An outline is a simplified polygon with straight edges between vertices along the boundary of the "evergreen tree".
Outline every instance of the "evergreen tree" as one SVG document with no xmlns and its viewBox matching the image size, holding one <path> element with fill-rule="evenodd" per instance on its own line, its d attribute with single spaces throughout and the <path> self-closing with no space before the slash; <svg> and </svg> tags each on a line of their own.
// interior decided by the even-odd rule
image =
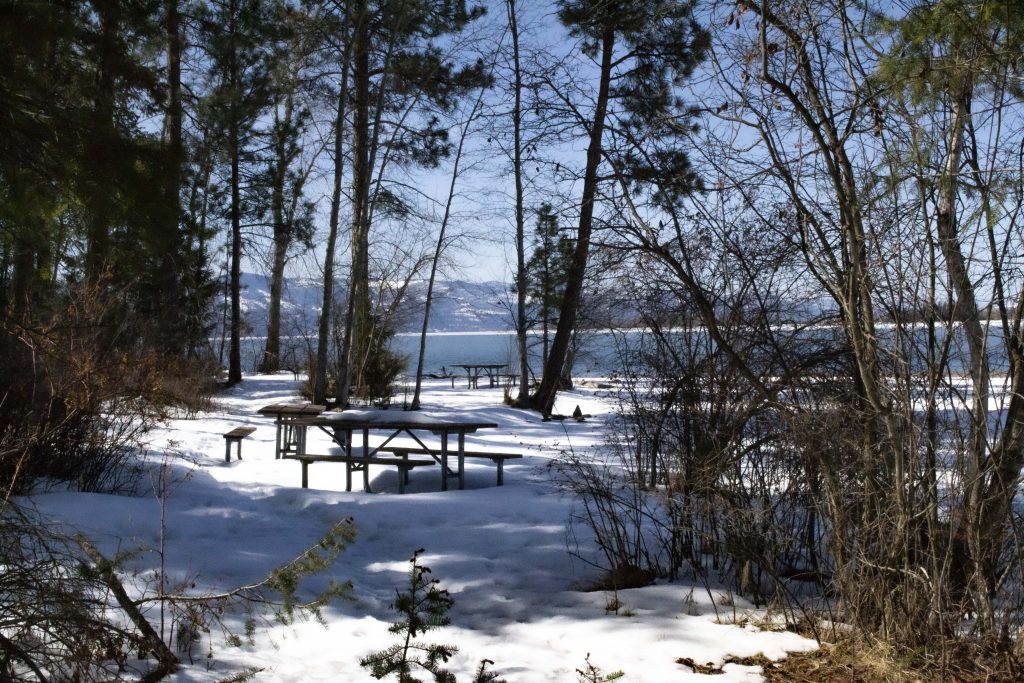
<svg viewBox="0 0 1024 683">
<path fill-rule="evenodd" d="M 44 293 L 48 288 L 53 230 L 63 199 L 70 196 L 75 175 L 74 160 L 80 156 L 87 106 L 83 91 L 89 78 L 85 63 L 73 56 L 79 49 L 81 9 L 64 5 L 25 3 L 16 11 L 5 1 L 0 33 L 0 108 L 3 134 L 0 138 L 0 296 L 3 313 L 20 320 L 45 298 Z"/>
<path fill-rule="evenodd" d="M 562 0 L 558 3 L 560 21 L 580 40 L 581 50 L 597 67 L 597 92 L 592 112 L 586 120 L 579 120 L 589 135 L 575 248 L 569 265 L 556 333 L 539 387 L 531 399 L 532 406 L 546 415 L 550 414 L 565 367 L 575 329 L 589 253 L 602 162 L 610 158 L 613 172 L 627 178 L 632 185 L 649 185 L 652 179 L 661 179 L 658 201 L 672 202 L 696 185 L 685 154 L 676 143 L 689 130 L 685 124 L 686 112 L 673 90 L 703 56 L 708 37 L 693 18 L 693 3 L 676 0 L 627 0 L 611 3 L 600 0 Z M 604 144 L 608 123 L 614 123 L 618 139 L 630 141 L 657 140 L 659 148 L 650 154 L 638 154 L 631 149 Z M 573 110 L 579 111 L 564 91 L 556 94 Z"/>
<path fill-rule="evenodd" d="M 542 363 L 546 365 L 548 358 L 551 326 L 557 324 L 559 310 L 565 287 L 568 263 L 573 251 L 573 241 L 560 231 L 557 217 L 551 204 L 546 202 L 538 209 L 535 233 L 535 244 L 529 261 L 526 268 L 527 278 L 527 292 L 533 304 L 533 308 L 542 330 Z"/>
<path fill-rule="evenodd" d="M 448 591 L 438 587 L 439 581 L 429 577 L 431 569 L 419 563 L 419 556 L 425 551 L 418 549 L 410 560 L 411 567 L 407 591 L 398 593 L 391 607 L 402 616 L 388 630 L 399 637 L 399 642 L 381 651 L 372 653 L 360 660 L 360 665 L 369 670 L 374 679 L 382 679 L 394 673 L 399 683 L 422 683 L 412 674 L 419 669 L 431 674 L 433 680 L 445 683 L 454 683 L 455 677 L 441 666 L 459 651 L 457 647 L 445 644 L 425 643 L 415 639 L 426 632 L 450 624 L 448 613 L 454 602 Z"/>
<path fill-rule="evenodd" d="M 281 366 L 281 305 L 285 267 L 296 244 L 309 246 L 313 235 L 313 204 L 305 196 L 305 187 L 313 168 L 311 155 L 307 155 L 304 143 L 312 120 L 308 102 L 311 94 L 303 70 L 308 65 L 314 34 L 311 18 L 302 11 L 277 2 L 273 7 L 280 33 L 271 55 L 271 122 L 266 134 L 264 170 L 257 178 L 257 185 L 264 190 L 257 193 L 270 199 L 260 208 L 270 221 L 272 243 L 270 262 L 270 299 L 268 303 L 267 340 L 259 371 L 265 373 L 275 373 Z"/>
<path fill-rule="evenodd" d="M 241 382 L 241 360 L 240 345 L 241 329 L 240 278 L 242 243 L 242 218 L 253 214 L 253 207 L 243 194 L 243 165 L 252 159 L 250 144 L 255 136 L 257 121 L 269 105 L 268 36 L 273 27 L 266 0 L 213 0 L 205 9 L 201 17 L 200 37 L 209 58 L 209 73 L 212 83 L 208 106 L 223 134 L 225 155 L 229 170 L 230 276 L 230 335 L 228 383 Z"/>
<path fill-rule="evenodd" d="M 487 81 L 482 61 L 462 67 L 444 59 L 436 42 L 460 31 L 484 12 L 479 6 L 467 9 L 465 1 L 435 0 L 413 3 L 398 3 L 387 0 L 357 0 L 348 6 L 352 28 L 350 74 L 352 127 L 351 160 L 351 267 L 349 299 L 342 356 L 343 364 L 338 390 L 340 403 L 346 403 L 350 385 L 366 385 L 365 371 L 373 364 L 368 355 L 375 346 L 370 291 L 370 234 L 376 201 L 396 199 L 392 193 L 374 191 L 373 175 L 381 176 L 384 164 L 433 166 L 450 151 L 446 131 L 430 113 L 432 108 L 450 109 L 455 98 Z"/>
<path fill-rule="evenodd" d="M 113 1 L 74 4 L 17 3 L 3 13 L 4 56 L 0 58 L 0 111 L 6 128 L 0 160 L 0 254 L 5 305 L 23 315 L 43 302 L 44 292 L 62 278 L 68 282 L 84 282 L 110 295 L 111 320 L 138 322 L 133 331 L 151 341 L 153 336 L 144 334 L 158 313 L 175 326 L 179 321 L 164 307 L 153 305 L 147 284 L 160 267 L 152 265 L 176 247 L 163 240 L 175 212 L 172 192 L 155 191 L 172 168 L 170 145 L 141 125 L 142 118 L 158 112 L 164 97 L 160 71 L 150 57 L 162 40 L 159 5 L 151 0 Z"/>
<path fill-rule="evenodd" d="M 18 444 L 0 461 L 0 480 L 10 489 L 12 474 L 24 474 L 24 488 L 36 477 L 50 476 L 94 487 L 107 475 L 103 449 L 122 438 L 108 416 L 117 397 L 146 396 L 163 405 L 152 369 L 164 372 L 175 363 L 153 363 L 155 354 L 181 350 L 170 334 L 184 327 L 180 308 L 167 304 L 180 294 L 168 263 L 177 256 L 177 180 L 169 179 L 177 166 L 173 131 L 163 134 L 152 125 L 164 113 L 167 126 L 174 129 L 167 83 L 159 56 L 167 41 L 165 4 L 156 0 L 100 0 L 77 3 L 2 3 L 0 29 L 0 126 L 0 313 L 0 374 L 9 379 L 0 399 L 0 431 Z"/>
</svg>

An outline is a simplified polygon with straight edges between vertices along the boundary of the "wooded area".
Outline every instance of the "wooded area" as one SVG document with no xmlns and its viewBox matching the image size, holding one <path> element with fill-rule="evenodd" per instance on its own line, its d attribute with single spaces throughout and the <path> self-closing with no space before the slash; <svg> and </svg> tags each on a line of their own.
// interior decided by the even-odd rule
<svg viewBox="0 0 1024 683">
<path fill-rule="evenodd" d="M 661 576 L 712 575 L 818 629 L 823 608 L 854 632 L 924 653 L 915 664 L 948 673 L 969 644 L 978 670 L 1020 671 L 1024 611 L 1020 485 L 1024 456 L 1024 240 L 1024 6 L 995 0 L 797 1 L 570 0 L 474 4 L 450 0 L 4 0 L 0 5 L 0 339 L 0 476 L 5 502 L 42 481 L 64 481 L 83 490 L 115 490 L 127 476 L 137 436 L 174 410 L 196 411 L 219 384 L 242 382 L 240 278 L 245 263 L 264 270 L 272 283 L 262 373 L 303 364 L 314 403 L 376 397 L 407 369 L 388 344 L 410 281 L 429 280 L 420 327 L 425 345 L 434 281 L 471 258 L 487 231 L 513 253 L 508 304 L 519 355 L 514 405 L 551 416 L 557 391 L 571 386 L 577 334 L 609 323 L 611 309 L 639 310 L 640 341 L 622 336 L 622 418 L 612 439 L 617 468 L 575 454 L 562 464 L 566 484 L 580 495 L 611 569 L 629 566 Z M 281 304 L 285 273 L 301 267 L 324 283 L 315 347 L 306 359 L 284 358 Z M 543 367 L 529 367 L 528 345 L 542 343 Z M 426 370 L 420 346 L 413 410 Z M 809 592 L 792 589 L 794 575 L 814 586 Z M 229 340 L 226 361 L 215 345 L 221 333 Z"/>
</svg>

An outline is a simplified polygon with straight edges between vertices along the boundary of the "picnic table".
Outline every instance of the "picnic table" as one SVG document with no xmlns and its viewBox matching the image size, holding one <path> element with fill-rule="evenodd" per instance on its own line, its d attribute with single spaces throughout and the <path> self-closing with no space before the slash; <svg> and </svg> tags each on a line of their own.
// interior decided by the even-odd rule
<svg viewBox="0 0 1024 683">
<path fill-rule="evenodd" d="M 281 403 L 264 406 L 256 411 L 261 415 L 274 417 L 277 429 L 275 448 L 275 459 L 279 459 L 287 453 L 296 451 L 299 444 L 299 433 L 295 426 L 296 420 L 315 416 L 322 413 L 326 410 L 326 406 L 307 402 L 303 403 Z"/>
<path fill-rule="evenodd" d="M 488 378 L 490 387 L 494 387 L 498 385 L 501 377 L 508 367 L 508 363 L 486 363 L 474 364 L 462 364 L 455 366 L 464 369 L 467 375 L 467 388 L 479 388 L 478 383 L 482 375 Z"/>
<path fill-rule="evenodd" d="M 465 436 L 478 430 L 498 427 L 496 423 L 454 415 L 434 415 L 415 412 L 402 412 L 382 410 L 349 410 L 342 412 L 330 412 L 295 420 L 292 424 L 298 429 L 298 451 L 287 458 L 300 460 L 303 464 L 303 485 L 307 484 L 307 469 L 311 462 L 344 462 L 346 466 L 346 490 L 351 490 L 351 476 L 353 471 L 363 471 L 364 490 L 370 491 L 368 465 L 373 464 L 392 464 L 400 468 L 400 493 L 410 468 L 435 462 L 441 466 L 441 491 L 448 490 L 448 477 L 453 474 L 449 467 L 449 455 L 456 456 L 459 489 L 465 488 L 464 465 L 466 456 Z M 307 441 L 305 430 L 314 426 L 329 435 L 334 443 L 344 449 L 344 456 L 318 455 L 309 454 L 306 448 Z M 407 456 L 410 452 L 430 456 L 433 460 L 410 461 Z M 370 445 L 370 431 L 384 436 L 383 441 L 374 447 Z M 403 446 L 394 441 L 404 435 L 413 441 L 415 446 Z M 355 433 L 361 434 L 362 442 L 361 447 L 355 447 Z M 487 454 L 472 453 L 469 457 L 487 457 Z M 451 437 L 455 437 L 455 444 L 450 443 Z M 385 454 L 400 455 L 388 458 Z"/>
</svg>

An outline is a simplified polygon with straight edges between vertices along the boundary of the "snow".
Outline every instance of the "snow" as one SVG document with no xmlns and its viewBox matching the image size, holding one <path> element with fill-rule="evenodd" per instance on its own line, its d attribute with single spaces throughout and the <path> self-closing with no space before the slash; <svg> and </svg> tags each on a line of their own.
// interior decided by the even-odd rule
<svg viewBox="0 0 1024 683">
<path fill-rule="evenodd" d="M 594 388 L 561 394 L 555 411 L 570 415 L 576 405 L 594 417 L 584 422 L 544 422 L 535 414 L 501 406 L 501 389 L 452 389 L 447 380 L 426 383 L 424 408 L 500 424 L 467 437 L 467 448 L 523 452 L 526 458 L 505 463 L 505 486 L 496 488 L 494 464 L 475 460 L 466 462 L 466 489 L 440 492 L 436 467 L 414 470 L 406 495 L 398 495 L 396 468 L 371 469 L 372 494 L 361 491 L 361 476 L 353 477 L 355 491 L 344 492 L 344 466 L 322 462 L 310 465 L 310 489 L 300 489 L 300 463 L 274 459 L 275 427 L 255 411 L 265 404 L 297 399 L 297 384 L 289 373 L 276 376 L 252 376 L 218 400 L 216 410 L 193 420 L 175 420 L 154 434 L 145 459 L 150 470 L 135 497 L 59 492 L 34 495 L 32 503 L 57 524 L 75 525 L 106 552 L 142 549 L 129 564 L 137 574 L 127 579 L 141 592 L 157 564 L 161 510 L 155 491 L 161 465 L 172 475 L 164 507 L 166 562 L 170 581 L 212 592 L 255 581 L 320 538 L 335 523 L 351 516 L 358 534 L 330 571 L 311 580 L 310 595 L 330 578 L 353 583 L 352 597 L 325 610 L 326 628 L 312 620 L 260 631 L 254 645 L 229 646 L 214 632 L 172 680 L 207 683 L 253 667 L 262 669 L 255 681 L 371 681 L 358 659 L 395 641 L 386 629 L 396 617 L 388 605 L 407 581 L 410 557 L 417 548 L 427 549 L 421 559 L 454 597 L 450 626 L 424 634 L 425 641 L 455 644 L 461 649 L 449 665 L 460 681 L 468 681 L 484 657 L 507 682 L 576 681 L 587 657 L 605 673 L 621 670 L 627 683 L 706 680 L 676 659 L 721 665 L 727 656 L 745 657 L 761 653 L 773 659 L 815 647 L 815 643 L 788 632 L 761 631 L 751 626 L 763 615 L 726 590 L 683 581 L 618 592 L 619 614 L 606 611 L 610 594 L 578 590 L 596 578 L 597 570 L 572 554 L 590 555 L 588 530 L 568 527 L 573 501 L 555 488 L 546 466 L 564 449 L 589 449 L 602 443 L 601 418 L 611 406 Z M 225 463 L 222 433 L 242 424 L 259 428 L 242 443 L 242 460 Z M 761 681 L 760 668 L 727 663 L 714 682 Z M 309 449 L 318 453 L 329 445 L 325 436 L 311 433 Z"/>
</svg>

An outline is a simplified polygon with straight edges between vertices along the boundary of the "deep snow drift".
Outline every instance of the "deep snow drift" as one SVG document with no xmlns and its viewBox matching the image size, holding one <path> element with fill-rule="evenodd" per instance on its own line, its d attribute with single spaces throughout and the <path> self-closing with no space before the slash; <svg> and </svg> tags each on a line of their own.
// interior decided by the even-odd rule
<svg viewBox="0 0 1024 683">
<path fill-rule="evenodd" d="M 440 380 L 427 385 L 423 408 L 495 421 L 500 428 L 469 435 L 468 446 L 525 453 L 526 458 L 506 463 L 504 487 L 496 487 L 493 463 L 466 461 L 466 490 L 439 491 L 437 467 L 414 470 L 407 495 L 398 495 L 395 467 L 371 471 L 373 493 L 344 489 L 344 466 L 317 462 L 310 466 L 310 490 L 301 490 L 299 462 L 274 459 L 275 426 L 255 412 L 261 405 L 299 399 L 292 375 L 252 376 L 217 400 L 217 409 L 192 420 L 176 420 L 152 435 L 146 460 L 154 473 L 163 462 L 174 475 L 163 512 L 169 583 L 195 584 L 195 591 L 220 591 L 257 580 L 316 541 L 335 522 L 351 516 L 357 530 L 356 540 L 340 557 L 329 576 L 353 584 L 352 600 L 333 604 L 325 612 L 327 627 L 311 622 L 259 632 L 255 645 L 228 646 L 216 631 L 192 651 L 193 662 L 172 679 L 178 681 L 216 681 L 251 667 L 262 669 L 255 681 L 371 681 L 358 659 L 395 641 L 386 629 L 396 617 L 388 605 L 407 581 L 410 557 L 417 548 L 426 548 L 423 561 L 455 599 L 450 626 L 427 633 L 423 640 L 455 644 L 461 649 L 449 665 L 460 681 L 469 681 L 483 657 L 508 683 L 574 682 L 587 657 L 605 673 L 621 670 L 627 683 L 705 680 L 720 682 L 761 680 L 759 668 L 726 663 L 724 674 L 708 678 L 675 661 L 682 658 L 721 664 L 727 655 L 782 657 L 786 651 L 809 650 L 815 644 L 792 633 L 757 631 L 744 616 L 759 615 L 724 589 L 688 583 L 665 583 L 619 592 L 620 613 L 607 613 L 608 593 L 579 591 L 597 576 L 596 570 L 570 553 L 592 556 L 587 529 L 567 529 L 573 501 L 555 488 L 547 466 L 563 449 L 591 449 L 602 442 L 602 419 L 612 404 L 595 389 L 561 394 L 556 410 L 569 415 L 577 404 L 593 417 L 585 422 L 542 422 L 538 415 L 501 406 L 501 389 L 467 390 Z M 141 549 L 128 566 L 141 573 L 129 581 L 139 590 L 156 564 L 161 512 L 151 474 L 142 478 L 137 497 L 52 492 L 32 497 L 41 513 L 84 531 L 106 552 Z M 241 424 L 259 428 L 242 446 L 243 460 L 225 464 L 223 433 Z M 310 451 L 321 452 L 330 445 L 325 435 L 310 434 Z M 314 590 L 326 580 L 318 576 L 309 583 Z"/>
</svg>

